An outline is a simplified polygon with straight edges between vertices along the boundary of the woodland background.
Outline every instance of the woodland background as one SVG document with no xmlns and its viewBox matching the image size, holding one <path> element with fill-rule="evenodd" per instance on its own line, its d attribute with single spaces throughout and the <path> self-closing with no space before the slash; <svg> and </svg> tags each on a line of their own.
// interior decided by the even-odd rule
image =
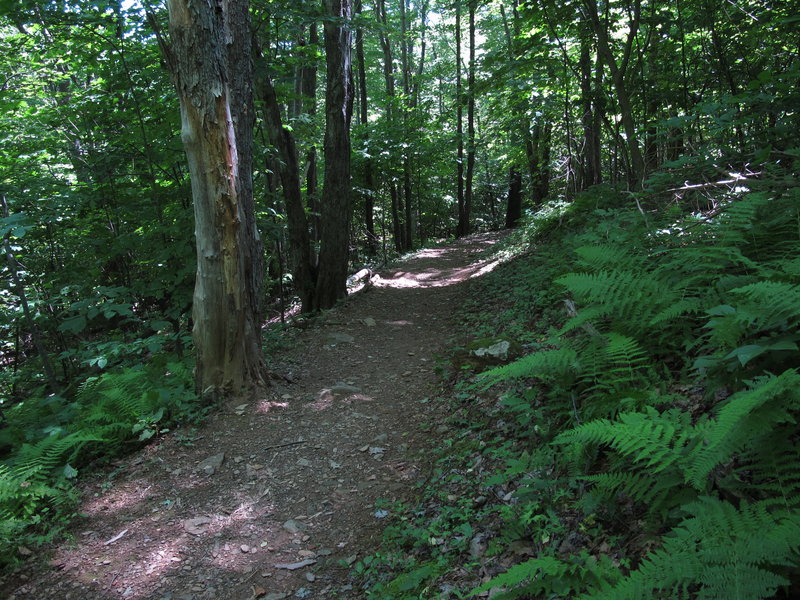
<svg viewBox="0 0 800 600">
<path fill-rule="evenodd" d="M 322 28 L 348 31 L 353 108 L 348 138 L 346 198 L 331 236 L 347 241 L 343 261 L 350 271 L 384 262 L 436 239 L 506 226 L 518 229 L 504 251 L 519 258 L 483 295 L 492 317 L 470 302 L 459 308 L 477 330 L 515 336 L 530 353 L 518 362 L 489 372 L 453 397 L 485 403 L 482 389 L 503 390 L 487 417 L 503 423 L 494 439 L 467 406 L 460 409 L 474 427 L 442 461 L 486 455 L 496 467 L 484 484 L 516 492 L 517 501 L 492 508 L 470 507 L 390 532 L 385 555 L 357 565 L 376 597 L 416 597 L 468 551 L 467 546 L 432 547 L 420 541 L 434 526 L 453 531 L 485 518 L 505 522 L 497 553 L 520 538 L 537 540 L 538 554 L 482 587 L 504 587 L 508 597 L 675 598 L 790 598 L 797 583 L 800 483 L 796 422 L 800 385 L 797 369 L 800 310 L 799 207 L 800 2 L 786 1 L 634 0 L 357 1 L 338 17 L 318 2 L 250 1 L 248 33 L 253 59 L 252 189 L 264 278 L 257 314 L 281 323 L 294 302 L 306 309 L 325 308 L 342 295 L 344 271 L 320 303 L 306 285 L 319 266 L 326 210 L 323 175 L 339 168 L 323 151 L 330 80 Z M 74 509 L 74 481 L 97 457 L 119 454 L 171 428 L 200 420 L 208 409 L 193 384 L 192 298 L 196 269 L 192 198 L 178 99 L 163 42 L 170 43 L 166 7 L 153 3 L 25 1 L 0 3 L 0 86 L 3 283 L 0 292 L 0 454 L 0 538 L 4 561 L 15 561 L 18 542 L 41 545 L 56 536 Z M 266 361 L 281 327 L 266 330 Z"/>
</svg>

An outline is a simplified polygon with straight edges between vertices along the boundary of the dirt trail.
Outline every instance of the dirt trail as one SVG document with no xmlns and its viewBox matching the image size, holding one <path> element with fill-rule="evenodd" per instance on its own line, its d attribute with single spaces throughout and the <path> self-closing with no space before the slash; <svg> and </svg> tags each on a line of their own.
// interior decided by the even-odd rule
<svg viewBox="0 0 800 600">
<path fill-rule="evenodd" d="M 88 486 L 74 531 L 74 543 L 58 546 L 46 562 L 35 560 L 0 585 L 0 597 L 16 599 L 246 600 L 252 598 L 359 598 L 359 591 L 352 588 L 347 565 L 374 550 L 392 500 L 409 497 L 413 483 L 424 473 L 427 451 L 435 444 L 436 430 L 422 425 L 436 420 L 434 403 L 425 401 L 436 391 L 435 357 L 447 348 L 453 310 L 464 296 L 463 283 L 493 266 L 475 256 L 496 241 L 497 235 L 477 235 L 442 248 L 422 251 L 373 280 L 375 287 L 348 300 L 299 335 L 291 350 L 279 358 L 274 369 L 295 381 L 273 387 L 260 397 L 228 404 L 193 436 L 177 433 L 149 446 Z M 202 462 L 223 453 L 221 466 Z"/>
</svg>

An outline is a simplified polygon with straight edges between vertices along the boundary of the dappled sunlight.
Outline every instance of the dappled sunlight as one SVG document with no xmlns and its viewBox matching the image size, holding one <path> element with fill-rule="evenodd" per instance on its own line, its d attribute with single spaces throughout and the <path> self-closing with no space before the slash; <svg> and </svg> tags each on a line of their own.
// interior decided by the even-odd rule
<svg viewBox="0 0 800 600">
<path fill-rule="evenodd" d="M 471 263 L 467 266 L 463 266 L 463 250 L 441 248 L 422 250 L 413 255 L 406 263 L 406 269 L 383 274 L 374 277 L 373 282 L 376 287 L 400 289 L 419 288 L 417 289 L 445 287 L 459 284 L 471 279 L 483 276 L 493 270 L 502 263 L 503 259 L 487 259 Z M 415 264 L 425 260 L 435 260 L 435 266 Z M 494 239 L 488 238 L 482 246 L 489 247 L 494 243 Z M 469 253 L 480 253 L 480 249 Z M 447 267 L 454 264 L 458 266 Z"/>
<path fill-rule="evenodd" d="M 328 388 L 323 388 L 317 395 L 317 399 L 311 405 L 312 408 L 318 411 L 326 410 L 331 408 L 337 398 L 343 404 L 351 404 L 355 402 L 371 402 L 375 399 L 362 393 L 336 393 L 332 390 Z"/>
<path fill-rule="evenodd" d="M 446 255 L 449 250 L 444 248 L 432 248 L 430 249 L 425 249 L 421 250 L 413 255 L 413 258 L 438 258 Z"/>
<path fill-rule="evenodd" d="M 284 408 L 288 407 L 288 402 L 284 402 L 274 401 L 267 399 L 263 399 L 258 402 L 255 409 L 256 414 L 265 414 L 269 413 L 272 409 L 279 408 Z"/>
<path fill-rule="evenodd" d="M 115 511 L 128 510 L 137 506 L 150 497 L 149 493 L 152 487 L 146 480 L 138 480 L 127 483 L 126 485 L 109 489 L 85 502 L 82 507 L 82 512 L 91 517 L 102 515 L 110 511 Z"/>
</svg>

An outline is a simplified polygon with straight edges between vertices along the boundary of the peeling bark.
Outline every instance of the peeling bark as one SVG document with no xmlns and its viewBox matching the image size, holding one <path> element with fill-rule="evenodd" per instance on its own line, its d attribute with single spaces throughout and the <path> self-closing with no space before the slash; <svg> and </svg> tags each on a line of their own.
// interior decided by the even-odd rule
<svg viewBox="0 0 800 600">
<path fill-rule="evenodd" d="M 196 352 L 196 385 L 199 394 L 217 399 L 224 393 L 240 393 L 242 389 L 264 384 L 266 372 L 260 341 L 259 301 L 263 274 L 263 255 L 255 223 L 253 204 L 251 150 L 253 115 L 248 0 L 216 0 L 206 3 L 183 0 L 168 0 L 171 46 L 163 46 L 180 101 L 182 124 L 181 134 L 189 165 L 194 206 L 197 267 L 193 306 L 193 335 Z"/>
</svg>

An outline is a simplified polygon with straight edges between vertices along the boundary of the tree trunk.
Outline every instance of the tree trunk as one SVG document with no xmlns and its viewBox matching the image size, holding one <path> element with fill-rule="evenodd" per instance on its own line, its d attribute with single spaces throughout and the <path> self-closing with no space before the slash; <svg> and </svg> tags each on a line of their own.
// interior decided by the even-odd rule
<svg viewBox="0 0 800 600">
<path fill-rule="evenodd" d="M 468 78 L 467 138 L 467 160 L 464 205 L 464 220 L 462 228 L 462 236 L 470 233 L 471 225 L 470 225 L 474 191 L 473 186 L 476 153 L 475 144 L 475 73 L 476 69 L 475 50 L 475 22 L 476 0 L 471 0 L 469 4 L 469 55 Z"/>
<path fill-rule="evenodd" d="M 546 121 L 535 125 L 532 137 L 532 148 L 530 169 L 531 173 L 532 201 L 534 209 L 538 209 L 549 193 L 550 179 L 550 161 L 552 130 L 552 125 Z"/>
<path fill-rule="evenodd" d="M 383 55 L 383 70 L 388 102 L 386 114 L 387 126 L 391 132 L 394 128 L 396 87 L 394 73 L 392 48 L 386 33 L 388 26 L 385 7 L 385 0 L 377 0 L 375 4 L 376 17 L 381 26 L 379 30 L 379 39 Z M 405 247 L 404 239 L 404 230 L 400 218 L 400 201 L 392 172 L 393 168 L 390 162 L 389 169 L 391 201 L 392 227 L 395 249 L 401 253 Z"/>
<path fill-rule="evenodd" d="M 318 192 L 317 157 L 317 148 L 312 144 L 308 149 L 306 153 L 306 203 L 311 214 L 311 234 L 313 239 L 319 242 L 321 229 Z M 317 112 L 316 88 L 317 84 L 317 71 L 316 60 L 303 66 L 299 73 L 299 88 L 302 110 L 312 118 Z M 316 46 L 319 42 L 319 38 L 316 24 L 311 24 L 309 34 L 309 44 Z"/>
<path fill-rule="evenodd" d="M 411 166 L 411 151 L 412 142 L 409 136 L 409 114 L 413 97 L 411 89 L 411 42 L 408 33 L 408 0 L 400 0 L 401 38 L 401 59 L 403 91 L 404 95 L 403 118 L 403 133 L 404 137 L 403 152 L 403 191 L 404 219 L 403 246 L 404 250 L 411 250 L 413 246 L 413 226 Z"/>
<path fill-rule="evenodd" d="M 505 225 L 506 228 L 512 228 L 517 226 L 522 216 L 522 176 L 520 171 L 512 166 L 509 175 L 509 184 Z"/>
<path fill-rule="evenodd" d="M 182 138 L 188 159 L 194 204 L 197 269 L 193 306 L 193 335 L 196 352 L 196 387 L 201 395 L 217 398 L 224 393 L 239 393 L 243 387 L 265 384 L 265 363 L 260 341 L 260 296 L 263 273 L 263 258 L 253 210 L 251 148 L 253 116 L 249 13 L 247 0 L 216 0 L 203 4 L 187 0 L 168 0 L 172 46 L 165 49 L 180 101 L 182 124 Z"/>
<path fill-rule="evenodd" d="M 349 229 L 352 212 L 350 173 L 351 161 L 350 128 L 354 90 L 351 63 L 351 0 L 325 0 L 325 6 L 329 20 L 325 21 L 324 31 L 327 71 L 326 96 L 326 126 L 324 147 L 325 159 L 325 168 L 321 210 L 322 218 L 320 257 L 315 302 L 318 309 L 332 308 L 336 301 L 346 296 L 346 283 L 349 252 Z"/>
<path fill-rule="evenodd" d="M 374 216 L 375 185 L 373 172 L 374 168 L 372 157 L 368 156 L 364 162 L 364 221 L 367 239 L 367 250 L 370 255 L 375 255 L 378 251 L 378 239 L 375 232 Z M 364 144 L 369 147 L 368 118 L 368 101 L 365 58 L 364 53 L 364 27 L 359 27 L 356 31 L 355 38 L 359 91 L 359 122 L 364 132 Z M 362 0 L 356 0 L 354 10 L 359 15 L 362 10 Z"/>
<path fill-rule="evenodd" d="M 316 285 L 316 271 L 309 230 L 300 184 L 300 169 L 297 149 L 292 132 L 283 126 L 281 117 L 280 108 L 273 85 L 267 73 L 260 73 L 257 81 L 258 93 L 263 102 L 264 119 L 271 144 L 276 148 L 280 157 L 278 169 L 286 209 L 289 238 L 289 255 L 295 290 L 301 301 L 301 312 L 308 312 L 314 310 L 314 297 Z"/>
<path fill-rule="evenodd" d="M 464 152 L 463 129 L 463 106 L 461 72 L 461 0 L 456 0 L 455 8 L 456 12 L 455 19 L 456 57 L 456 78 L 457 134 L 457 200 L 458 218 L 456 232 L 456 237 L 466 236 L 467 223 L 465 205 L 464 182 Z"/>
<path fill-rule="evenodd" d="M 636 190 L 641 187 L 645 174 L 645 163 L 638 137 L 635 123 L 630 95 L 627 88 L 626 75 L 632 49 L 639 28 L 640 18 L 641 0 L 635 0 L 632 9 L 632 15 L 621 61 L 618 63 L 610 44 L 607 25 L 602 22 L 598 10 L 596 0 L 583 0 L 588 12 L 588 19 L 596 35 L 599 53 L 609 68 L 619 108 L 622 125 L 625 132 L 626 144 L 630 162 L 628 170 L 628 185 L 631 190 Z"/>
<path fill-rule="evenodd" d="M 599 87 L 593 89 L 592 80 L 595 74 L 599 82 L 603 65 L 598 59 L 597 64 L 598 73 L 593 74 L 590 43 L 585 34 L 581 38 L 581 50 L 579 64 L 581 83 L 581 99 L 583 134 L 583 142 L 581 178 L 579 191 L 602 182 L 600 128 L 599 109 L 596 102 L 596 98 L 600 93 Z"/>
</svg>

